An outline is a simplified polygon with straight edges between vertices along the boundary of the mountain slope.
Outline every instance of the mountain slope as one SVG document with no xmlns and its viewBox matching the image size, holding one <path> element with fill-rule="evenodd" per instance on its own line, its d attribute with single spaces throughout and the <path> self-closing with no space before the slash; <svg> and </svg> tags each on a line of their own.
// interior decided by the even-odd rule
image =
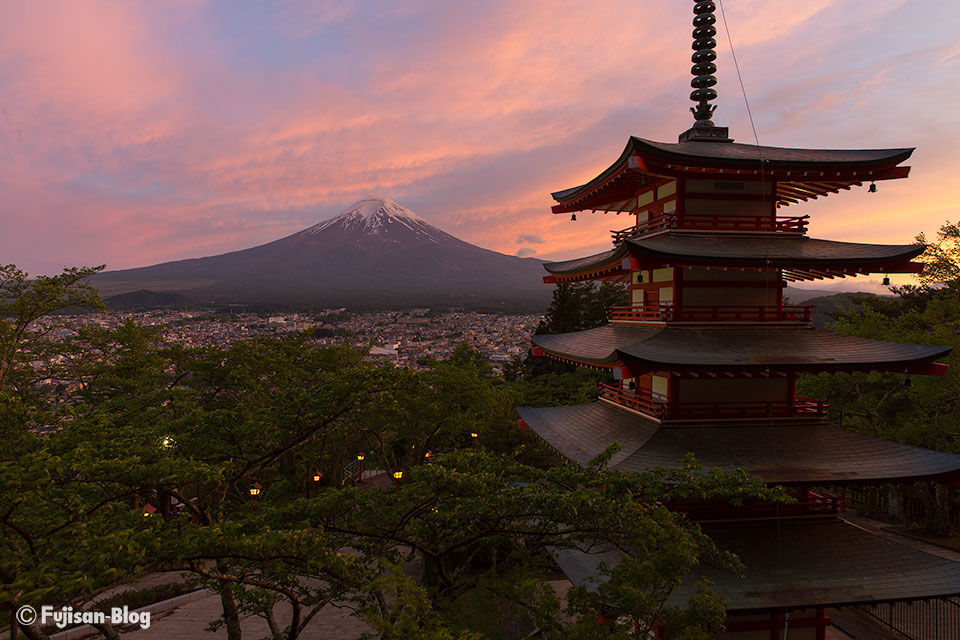
<svg viewBox="0 0 960 640">
<path fill-rule="evenodd" d="M 104 296 L 144 289 L 155 291 L 175 291 L 201 303 L 275 303 L 310 306 L 351 305 L 374 307 L 449 305 L 490 308 L 542 310 L 550 300 L 551 288 L 542 284 L 543 269 L 539 260 L 509 256 L 471 245 L 433 226 L 408 209 L 385 197 L 359 201 L 335 217 L 292 235 L 261 246 L 220 255 L 165 263 L 147 267 L 102 273 L 91 280 Z"/>
</svg>

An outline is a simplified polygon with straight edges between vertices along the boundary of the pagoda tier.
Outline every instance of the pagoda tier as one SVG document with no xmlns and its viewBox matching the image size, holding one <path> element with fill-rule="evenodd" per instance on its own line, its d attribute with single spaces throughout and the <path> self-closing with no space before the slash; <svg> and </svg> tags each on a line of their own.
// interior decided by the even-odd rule
<svg viewBox="0 0 960 640">
<path fill-rule="evenodd" d="M 834 518 L 824 518 L 812 521 L 705 523 L 702 528 L 721 550 L 733 551 L 747 567 L 742 578 L 731 572 L 702 567 L 693 571 L 671 595 L 668 603 L 682 608 L 696 591 L 698 579 L 705 577 L 711 581 L 713 589 L 723 597 L 728 614 L 726 634 L 748 631 L 772 631 L 770 637 L 783 638 L 788 625 L 791 635 L 805 627 L 822 627 L 829 624 L 821 609 L 870 603 L 914 601 L 960 595 L 960 564 L 896 543 Z M 575 585 L 594 589 L 603 564 L 614 567 L 623 556 L 621 552 L 613 549 L 597 549 L 592 554 L 571 549 L 555 552 L 556 562 Z M 781 616 L 771 627 L 762 626 L 767 619 L 737 619 L 737 615 L 766 612 L 780 612 L 793 610 L 787 626 Z"/>
<path fill-rule="evenodd" d="M 853 243 L 811 238 L 801 235 L 726 235 L 715 233 L 692 233 L 675 230 L 625 239 L 614 249 L 587 257 L 543 265 L 550 275 L 543 279 L 548 283 L 590 280 L 618 280 L 631 282 L 631 275 L 643 270 L 662 270 L 666 268 L 682 268 L 681 279 L 687 287 L 712 287 L 723 281 L 708 271 L 753 271 L 757 276 L 751 280 L 775 289 L 782 279 L 792 281 L 839 277 L 875 273 L 919 273 L 923 264 L 910 261 L 924 251 L 925 245 L 888 245 Z M 732 284 L 747 287 L 748 283 L 733 280 Z M 664 279 L 678 280 L 673 272 Z"/>
<path fill-rule="evenodd" d="M 608 461 L 608 468 L 626 472 L 642 472 L 656 468 L 676 468 L 680 459 L 691 452 L 704 468 L 731 471 L 741 468 L 768 483 L 787 485 L 835 485 L 923 480 L 957 483 L 960 479 L 960 456 L 913 447 L 879 439 L 832 426 L 816 419 L 797 420 L 784 424 L 715 421 L 661 424 L 596 401 L 586 405 L 518 409 L 522 426 L 531 430 L 561 456 L 585 465 L 616 442 L 621 447 Z"/>
<path fill-rule="evenodd" d="M 659 191 L 675 180 L 726 181 L 730 183 L 719 188 L 729 196 L 755 196 L 769 202 L 771 209 L 849 189 L 862 183 L 908 177 L 909 167 L 897 167 L 912 154 L 913 149 L 843 150 L 792 149 L 723 142 L 688 141 L 677 143 L 664 143 L 631 137 L 619 158 L 608 168 L 586 184 L 552 193 L 558 204 L 553 207 L 554 213 L 568 213 L 587 210 L 621 211 L 632 212 L 644 206 L 650 193 L 660 200 Z M 743 183 L 757 183 L 769 186 L 769 191 L 761 192 Z M 689 185 L 698 188 L 705 185 L 697 184 Z"/>
<path fill-rule="evenodd" d="M 890 342 L 844 335 L 820 329 L 787 327 L 665 326 L 630 326 L 613 324 L 574 333 L 534 335 L 535 355 L 549 355 L 583 365 L 619 369 L 615 373 L 625 378 L 652 371 L 730 374 L 741 372 L 825 372 L 875 370 L 938 375 L 946 370 L 932 361 L 950 354 L 952 347 Z"/>
<path fill-rule="evenodd" d="M 665 505 L 701 525 L 719 548 L 735 552 L 747 567 L 745 577 L 700 566 L 672 595 L 670 603 L 685 607 L 702 577 L 709 578 L 728 610 L 724 639 L 824 640 L 828 624 L 824 608 L 960 596 L 960 565 L 883 539 L 836 519 L 843 502 L 816 487 L 926 480 L 960 486 L 960 456 L 883 441 L 826 424 L 824 403 L 796 396 L 796 378 L 803 373 L 873 371 L 943 375 L 947 367 L 934 361 L 951 353 L 951 348 L 864 339 L 812 328 L 812 307 L 787 305 L 783 294 L 788 282 L 871 274 L 920 273 L 923 245 L 886 245 L 840 242 L 806 237 L 808 216 L 778 216 L 779 208 L 871 183 L 908 177 L 912 148 L 847 150 L 778 148 L 736 143 L 713 121 L 716 78 L 715 1 L 694 0 L 692 72 L 693 125 L 672 144 L 631 137 L 615 162 L 587 183 L 553 193 L 555 214 L 599 211 L 626 214 L 625 228 L 612 231 L 615 248 L 597 255 L 545 265 L 547 284 L 597 280 L 627 283 L 630 305 L 609 309 L 610 325 L 575 333 L 534 336 L 532 354 L 612 371 L 613 383 L 600 384 L 598 402 L 577 406 L 518 409 L 521 428 L 530 428 L 561 456 L 585 464 L 617 442 L 620 446 L 607 467 L 624 473 L 675 467 L 690 454 L 707 469 L 744 470 L 768 483 L 785 485 L 795 503 L 691 501 Z M 556 561 L 575 585 L 591 586 L 589 577 L 620 561 L 619 551 L 560 551 Z"/>
</svg>

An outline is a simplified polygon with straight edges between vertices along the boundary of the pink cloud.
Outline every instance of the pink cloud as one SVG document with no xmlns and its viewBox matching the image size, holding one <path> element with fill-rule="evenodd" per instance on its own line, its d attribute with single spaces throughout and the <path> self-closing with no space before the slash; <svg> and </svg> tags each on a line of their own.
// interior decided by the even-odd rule
<svg viewBox="0 0 960 640">
<path fill-rule="evenodd" d="M 3 260 L 46 272 L 67 264 L 107 263 L 117 269 L 242 248 L 284 236 L 334 214 L 351 201 L 374 192 L 397 198 L 437 225 L 475 244 L 513 254 L 519 237 L 542 238 L 538 256 L 561 259 L 608 249 L 609 231 L 629 224 L 613 215 L 553 216 L 549 192 L 587 181 L 616 158 L 630 133 L 668 141 L 688 125 L 690 7 L 664 3 L 491 2 L 480 5 L 419 0 L 398 5 L 289 2 L 250 17 L 208 3 L 6 3 L 0 16 L 11 27 L 0 42 L 0 178 Z M 825 0 L 796 5 L 753 1 L 726 6 L 763 143 L 790 146 L 922 146 L 914 160 L 914 177 L 869 197 L 847 193 L 811 206 L 816 234 L 868 241 L 908 241 L 919 228 L 934 229 L 946 217 L 960 218 L 949 184 L 960 165 L 938 125 L 942 105 L 955 102 L 956 46 L 945 21 L 893 0 L 873 5 L 869 24 L 857 5 Z M 720 108 L 717 119 L 745 142 L 750 130 L 721 31 Z M 897 47 L 857 54 L 857 43 L 881 42 L 896 37 Z M 929 22 L 931 31 L 912 38 L 895 30 Z"/>
</svg>

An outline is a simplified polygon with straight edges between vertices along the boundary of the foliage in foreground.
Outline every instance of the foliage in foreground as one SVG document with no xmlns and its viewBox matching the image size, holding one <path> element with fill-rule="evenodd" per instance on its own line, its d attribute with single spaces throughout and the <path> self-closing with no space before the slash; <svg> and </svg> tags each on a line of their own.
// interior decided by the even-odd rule
<svg viewBox="0 0 960 640">
<path fill-rule="evenodd" d="M 664 605 L 681 578 L 701 562 L 736 568 L 736 560 L 718 552 L 697 528 L 677 518 L 662 505 L 679 497 L 769 495 L 759 484 L 739 475 L 704 473 L 691 464 L 677 470 L 637 475 L 605 471 L 605 456 L 586 469 L 566 464 L 538 467 L 522 463 L 538 445 L 500 438 L 512 432 L 514 388 L 491 380 L 482 361 L 466 347 L 422 373 L 372 366 L 353 348 L 319 348 L 305 336 L 243 342 L 226 349 L 188 349 L 161 345 L 155 331 L 128 323 L 115 330 L 72 328 L 70 340 L 56 342 L 35 321 L 67 303 L 98 303 L 72 270 L 62 280 L 27 281 L 25 274 L 9 269 L 0 346 L 7 383 L 0 391 L 0 602 L 13 609 L 23 603 L 85 605 L 96 592 L 148 570 L 186 570 L 220 594 L 228 638 L 241 638 L 241 615 L 264 617 L 274 637 L 296 638 L 324 606 L 347 606 L 370 627 L 370 638 L 512 638 L 539 626 L 548 638 L 592 638 L 611 630 L 622 635 L 657 625 L 666 638 L 697 639 L 722 625 L 722 605 L 707 587 L 683 609 Z M 574 590 L 565 613 L 545 581 L 552 569 L 551 554 L 560 548 L 594 549 L 613 544 L 631 560 L 609 570 L 596 590 Z M 367 468 L 404 469 L 402 487 L 358 488 L 349 473 L 358 451 L 365 451 Z M 68 403 L 35 381 L 50 377 L 80 385 Z M 614 628 L 595 619 L 600 607 L 631 623 Z M 29 626 L 26 636 L 41 639 L 44 631 Z M 113 637 L 109 624 L 100 633 Z"/>
</svg>

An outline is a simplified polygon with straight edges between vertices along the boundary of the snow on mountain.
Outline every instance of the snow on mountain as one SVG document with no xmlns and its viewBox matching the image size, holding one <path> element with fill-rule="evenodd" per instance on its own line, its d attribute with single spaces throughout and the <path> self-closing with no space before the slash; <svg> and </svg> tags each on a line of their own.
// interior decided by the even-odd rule
<svg viewBox="0 0 960 640">
<path fill-rule="evenodd" d="M 438 242 L 442 242 L 450 236 L 430 224 L 411 210 L 388 198 L 382 197 L 375 197 L 358 201 L 333 218 L 315 225 L 297 234 L 306 236 L 318 234 L 332 228 L 339 228 L 345 231 L 380 234 L 389 231 L 392 224 L 405 227 L 423 238 Z"/>
</svg>

